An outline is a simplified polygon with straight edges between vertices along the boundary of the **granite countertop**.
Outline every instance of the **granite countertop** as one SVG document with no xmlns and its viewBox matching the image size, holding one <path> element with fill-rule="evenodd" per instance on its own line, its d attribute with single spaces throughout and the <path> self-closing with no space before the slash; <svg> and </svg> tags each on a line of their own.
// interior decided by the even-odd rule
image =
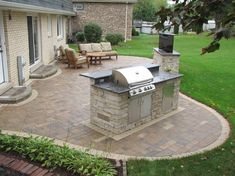
<svg viewBox="0 0 235 176">
<path fill-rule="evenodd" d="M 119 94 L 122 93 L 128 92 L 131 89 L 128 87 L 124 87 L 117 85 L 112 82 L 103 82 L 105 83 L 100 83 L 92 85 L 93 86 L 109 91 L 114 92 Z M 177 78 L 181 77 L 184 75 L 175 73 L 159 72 L 154 72 L 152 73 L 154 77 L 153 82 L 150 83 L 154 84 L 158 84 L 162 82 Z"/>
<path fill-rule="evenodd" d="M 153 75 L 154 78 L 152 84 L 156 84 L 173 79 L 178 78 L 183 76 L 182 74 L 174 73 L 163 72 L 159 72 L 159 66 L 155 64 L 147 64 L 143 66 L 145 66 L 150 70 Z M 129 91 L 130 89 L 129 87 L 125 87 L 117 85 L 112 82 L 101 82 L 93 85 L 91 85 L 108 91 L 109 91 L 120 94 L 120 93 L 124 93 Z M 86 77 L 87 77 L 94 80 L 97 80 L 110 77 L 112 76 L 112 70 L 103 70 L 105 71 L 100 71 L 88 73 L 83 73 L 79 75 Z"/>
<path fill-rule="evenodd" d="M 100 79 L 112 76 L 112 70 L 101 70 L 103 71 L 99 71 L 87 73 L 81 73 L 80 76 L 82 76 L 92 79 L 97 80 L 95 79 Z M 159 70 L 159 65 L 148 63 L 144 65 L 140 65 L 143 66 L 144 66 L 150 70 L 155 69 L 155 70 Z M 139 66 L 138 64 L 137 66 Z"/>
</svg>

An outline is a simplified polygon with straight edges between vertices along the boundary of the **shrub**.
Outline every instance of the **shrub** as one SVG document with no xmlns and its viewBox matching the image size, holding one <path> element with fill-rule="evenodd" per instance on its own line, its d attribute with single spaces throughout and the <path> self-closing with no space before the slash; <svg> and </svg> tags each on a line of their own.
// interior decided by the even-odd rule
<svg viewBox="0 0 235 176">
<path fill-rule="evenodd" d="M 87 24 L 84 28 L 84 34 L 87 42 L 90 43 L 99 43 L 101 41 L 102 31 L 101 27 L 98 25 L 94 23 L 91 23 Z"/>
<path fill-rule="evenodd" d="M 132 28 L 132 36 L 139 36 L 139 32 L 134 28 Z"/>
<path fill-rule="evenodd" d="M 125 40 L 122 34 L 115 33 L 117 34 L 107 34 L 105 38 L 105 39 L 113 45 L 117 45 L 119 42 L 123 42 Z"/>
<path fill-rule="evenodd" d="M 85 41 L 85 37 L 83 32 L 78 32 L 77 31 L 76 36 L 77 41 L 83 43 Z"/>
<path fill-rule="evenodd" d="M 37 138 L 31 137 L 27 138 L 15 136 L 11 136 L 2 134 L 0 134 L 0 152 L 2 151 L 6 152 L 10 152 L 21 155 L 22 157 L 26 157 L 32 161 L 41 163 L 43 167 L 44 166 L 50 169 L 54 169 L 60 167 L 65 169 L 75 174 L 82 175 L 86 175 L 93 176 L 97 175 L 102 176 L 112 176 L 116 174 L 116 171 L 108 160 L 103 159 L 97 156 L 93 156 L 81 151 L 76 150 L 72 149 L 65 145 L 61 147 L 54 144 L 53 140 L 45 138 L 35 137 Z"/>
</svg>

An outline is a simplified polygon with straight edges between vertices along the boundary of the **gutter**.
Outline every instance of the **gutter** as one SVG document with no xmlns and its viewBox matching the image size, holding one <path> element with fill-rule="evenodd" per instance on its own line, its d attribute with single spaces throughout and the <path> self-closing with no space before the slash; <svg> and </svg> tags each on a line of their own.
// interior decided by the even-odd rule
<svg viewBox="0 0 235 176">
<path fill-rule="evenodd" d="M 43 7 L 32 5 L 18 3 L 12 2 L 8 2 L 0 0 L 0 9 L 5 10 L 24 11 L 22 12 L 36 12 L 40 13 L 55 14 L 63 15 L 74 16 L 76 15 L 76 13 L 71 11 L 63 10 L 56 9 Z"/>
</svg>

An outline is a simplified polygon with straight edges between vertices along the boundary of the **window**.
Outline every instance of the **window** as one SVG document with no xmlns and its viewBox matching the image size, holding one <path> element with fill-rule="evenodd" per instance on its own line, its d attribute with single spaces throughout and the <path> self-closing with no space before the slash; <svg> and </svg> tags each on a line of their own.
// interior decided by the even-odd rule
<svg viewBox="0 0 235 176">
<path fill-rule="evenodd" d="M 51 15 L 48 15 L 47 18 L 48 32 L 48 37 L 51 37 L 52 35 L 52 20 Z"/>
<path fill-rule="evenodd" d="M 73 9 L 75 12 L 79 11 L 84 10 L 84 3 L 73 3 Z"/>
<path fill-rule="evenodd" d="M 63 20 L 62 16 L 57 16 L 57 38 L 63 38 L 63 28 L 64 24 L 63 26 Z"/>
</svg>

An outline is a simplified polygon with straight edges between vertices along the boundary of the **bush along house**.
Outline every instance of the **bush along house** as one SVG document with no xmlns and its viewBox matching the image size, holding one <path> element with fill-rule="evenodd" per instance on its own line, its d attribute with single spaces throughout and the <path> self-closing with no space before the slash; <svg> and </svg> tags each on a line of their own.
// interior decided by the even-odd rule
<svg viewBox="0 0 235 176">
<path fill-rule="evenodd" d="M 58 47 L 66 44 L 66 35 L 68 32 L 68 21 L 70 16 L 74 15 L 72 1 L 68 0 L 58 0 L 54 1 L 50 0 L 1 0 L 0 3 L 0 74 L 0 103 L 14 103 L 22 99 L 31 94 L 30 87 L 24 86 L 28 81 L 31 75 L 34 75 L 34 72 L 40 69 L 43 65 L 47 65 L 53 62 L 55 58 L 55 52 Z M 18 93 L 16 97 L 16 92 Z"/>
<path fill-rule="evenodd" d="M 132 36 L 132 23 L 133 5 L 138 1 L 136 0 L 73 0 L 73 6 L 75 13 L 76 11 L 76 16 L 72 18 L 72 30 L 74 34 L 78 31 L 83 31 L 85 25 L 89 23 L 90 22 L 96 23 L 102 27 L 103 33 L 104 36 L 109 33 L 117 33 L 122 34 L 122 35 L 125 39 L 126 40 L 130 40 Z"/>
</svg>

